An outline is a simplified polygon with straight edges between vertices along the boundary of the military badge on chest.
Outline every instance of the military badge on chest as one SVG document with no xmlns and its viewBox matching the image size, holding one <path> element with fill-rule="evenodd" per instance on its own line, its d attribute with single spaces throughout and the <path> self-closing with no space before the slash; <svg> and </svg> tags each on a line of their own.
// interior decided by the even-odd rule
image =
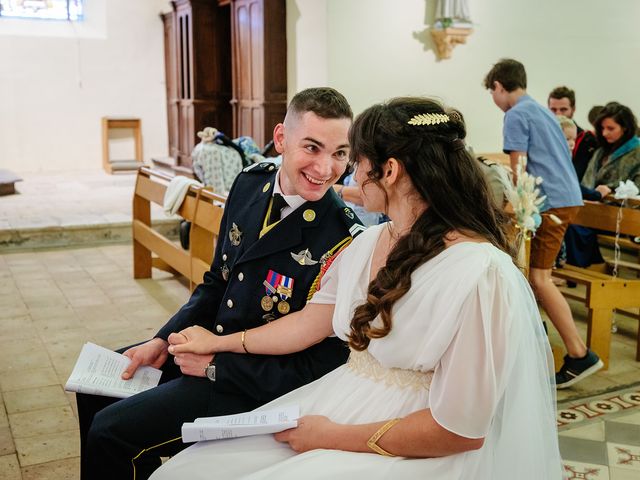
<svg viewBox="0 0 640 480">
<path fill-rule="evenodd" d="M 270 269 L 266 279 L 263 283 L 265 287 L 265 294 L 260 300 L 261 308 L 266 312 L 262 317 L 267 323 L 277 318 L 275 311 L 276 310 L 282 315 L 286 315 L 291 309 L 289 301 L 293 293 L 294 278 L 280 274 Z"/>
<path fill-rule="evenodd" d="M 239 246 L 242 239 L 242 233 L 239 228 L 235 223 L 232 223 L 232 227 L 229 232 L 228 236 L 230 241 L 233 246 Z"/>
</svg>

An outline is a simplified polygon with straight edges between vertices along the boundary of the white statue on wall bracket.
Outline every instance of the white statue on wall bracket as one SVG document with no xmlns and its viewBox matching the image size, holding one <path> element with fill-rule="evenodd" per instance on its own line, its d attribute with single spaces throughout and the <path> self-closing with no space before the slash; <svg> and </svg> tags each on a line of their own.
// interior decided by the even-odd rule
<svg viewBox="0 0 640 480">
<path fill-rule="evenodd" d="M 468 3 L 468 0 L 437 0 L 436 15 L 436 25 L 441 28 L 455 27 L 460 28 L 470 28 L 472 25 Z"/>
</svg>

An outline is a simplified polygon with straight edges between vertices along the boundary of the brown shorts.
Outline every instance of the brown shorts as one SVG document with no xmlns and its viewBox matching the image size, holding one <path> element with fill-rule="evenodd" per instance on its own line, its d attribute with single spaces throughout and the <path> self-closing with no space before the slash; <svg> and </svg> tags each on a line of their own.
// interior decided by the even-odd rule
<svg viewBox="0 0 640 480">
<path fill-rule="evenodd" d="M 536 231 L 531 243 L 530 268 L 550 269 L 554 266 L 556 258 L 561 247 L 565 232 L 571 222 L 575 217 L 581 207 L 565 207 L 550 209 L 542 213 L 542 222 Z M 553 214 L 563 222 L 558 224 L 550 218 L 550 214 Z"/>
</svg>

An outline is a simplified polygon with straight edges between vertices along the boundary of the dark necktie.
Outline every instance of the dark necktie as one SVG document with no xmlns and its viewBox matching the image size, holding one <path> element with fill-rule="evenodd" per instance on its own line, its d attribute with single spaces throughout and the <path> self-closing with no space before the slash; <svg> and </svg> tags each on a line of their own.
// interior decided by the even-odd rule
<svg viewBox="0 0 640 480">
<path fill-rule="evenodd" d="M 273 199 L 269 217 L 268 226 L 280 220 L 281 216 L 281 210 L 287 206 L 289 206 L 282 195 L 278 193 L 273 194 Z"/>
</svg>

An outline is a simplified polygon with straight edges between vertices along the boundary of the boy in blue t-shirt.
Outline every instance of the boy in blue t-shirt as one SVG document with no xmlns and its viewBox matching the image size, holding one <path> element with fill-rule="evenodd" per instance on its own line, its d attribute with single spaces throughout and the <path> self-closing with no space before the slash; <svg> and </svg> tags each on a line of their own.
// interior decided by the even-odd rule
<svg viewBox="0 0 640 480">
<path fill-rule="evenodd" d="M 588 349 L 577 331 L 569 305 L 551 279 L 551 272 L 567 227 L 583 204 L 579 184 L 564 135 L 556 119 L 550 111 L 531 98 L 526 91 L 527 85 L 525 67 L 514 59 L 501 59 L 484 78 L 484 85 L 491 93 L 494 102 L 505 113 L 503 132 L 504 142 L 503 151 L 509 154 L 514 174 L 520 156 L 527 156 L 527 173 L 543 179 L 540 189 L 542 194 L 548 196 L 541 210 L 543 220 L 531 242 L 531 254 L 529 280 L 538 299 L 561 336 L 567 350 L 563 365 L 556 375 L 557 388 L 566 388 L 602 368 L 603 363 L 595 353 Z M 559 224 L 552 220 L 553 214 L 563 222 Z"/>
</svg>

